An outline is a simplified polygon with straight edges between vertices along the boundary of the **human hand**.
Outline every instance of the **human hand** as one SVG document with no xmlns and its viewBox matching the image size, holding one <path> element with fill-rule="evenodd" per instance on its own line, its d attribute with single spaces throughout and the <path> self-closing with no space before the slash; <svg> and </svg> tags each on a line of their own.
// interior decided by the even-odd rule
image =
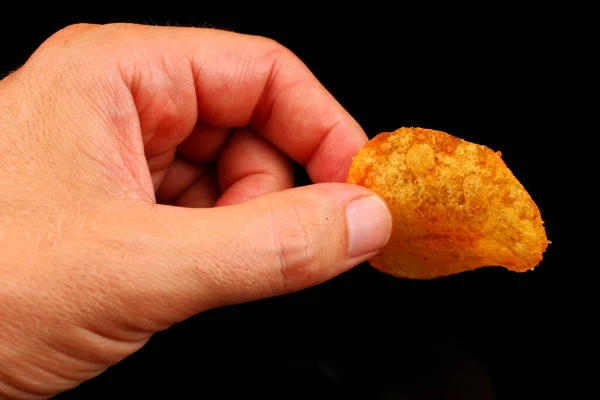
<svg viewBox="0 0 600 400">
<path fill-rule="evenodd" d="M 365 133 L 292 53 L 269 39 L 209 29 L 153 27 L 123 24 L 101 25 L 74 25 L 60 31 L 44 42 L 23 67 L 0 82 L 0 398 L 45 398 L 78 385 L 139 349 L 154 333 L 204 310 L 296 291 L 327 280 L 367 259 L 387 242 L 392 220 L 383 202 L 367 189 L 343 183 L 351 160 L 367 139 Z M 315 184 L 293 189 L 291 158 L 305 166 Z"/>
</svg>

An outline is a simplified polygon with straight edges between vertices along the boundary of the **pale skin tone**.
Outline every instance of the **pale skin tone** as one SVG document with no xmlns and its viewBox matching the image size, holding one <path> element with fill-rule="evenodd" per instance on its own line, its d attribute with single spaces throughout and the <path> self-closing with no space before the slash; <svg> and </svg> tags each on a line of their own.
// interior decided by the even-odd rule
<svg viewBox="0 0 600 400">
<path fill-rule="evenodd" d="M 362 129 L 294 54 L 270 39 L 208 29 L 156 27 L 118 24 L 110 25 L 74 25 L 60 31 L 43 43 L 22 68 L 0 81 L 0 399 L 43 399 L 76 386 L 141 348 L 154 333 L 208 309 L 294 292 L 323 282 L 366 260 L 387 242 L 391 226 L 390 214 L 381 200 L 365 188 L 343 183 L 352 157 L 368 139 Z M 291 159 L 305 166 L 314 184 L 294 189 Z"/>
</svg>

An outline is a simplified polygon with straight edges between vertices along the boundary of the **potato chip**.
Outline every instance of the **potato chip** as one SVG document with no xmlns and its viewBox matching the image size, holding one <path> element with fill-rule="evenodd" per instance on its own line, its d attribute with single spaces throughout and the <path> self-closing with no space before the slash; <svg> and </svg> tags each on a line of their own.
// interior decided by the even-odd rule
<svg viewBox="0 0 600 400">
<path fill-rule="evenodd" d="M 387 245 L 369 261 L 372 266 L 383 272 L 400 277 L 416 279 L 432 279 L 489 266 L 501 266 L 516 272 L 531 270 L 538 265 L 549 243 L 538 208 L 528 193 L 501 159 L 501 155 L 484 146 L 465 141 L 440 131 L 418 128 L 402 128 L 392 132 L 381 133 L 367 143 L 353 159 L 346 182 L 364 186 L 379 194 L 387 203 L 394 219 L 391 237 Z"/>
</svg>

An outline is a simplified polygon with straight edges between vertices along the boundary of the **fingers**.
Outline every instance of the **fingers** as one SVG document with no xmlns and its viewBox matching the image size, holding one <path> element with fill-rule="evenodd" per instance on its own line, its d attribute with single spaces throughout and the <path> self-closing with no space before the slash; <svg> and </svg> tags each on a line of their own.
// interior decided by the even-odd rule
<svg viewBox="0 0 600 400">
<path fill-rule="evenodd" d="M 193 161 L 203 163 L 211 162 L 215 161 L 218 155 L 233 130 L 225 128 L 218 128 L 207 125 L 201 122 L 199 122 L 191 133 L 177 148 L 178 153 L 187 159 Z"/>
<path fill-rule="evenodd" d="M 185 140 L 199 122 L 219 128 L 231 128 L 249 125 L 286 154 L 306 167 L 314 182 L 343 181 L 352 158 L 368 139 L 362 129 L 317 80 L 300 60 L 282 46 L 268 39 L 211 29 L 181 28 L 115 24 L 96 27 L 67 42 L 43 61 L 67 66 L 75 72 L 81 70 L 79 86 L 82 90 L 70 91 L 63 96 L 72 96 L 74 92 L 104 109 L 101 122 L 111 121 L 114 130 L 126 135 L 134 135 L 137 128 L 143 136 L 144 154 L 149 158 L 165 153 Z M 195 157 L 191 149 L 197 147 L 190 143 L 188 156 Z"/>
<path fill-rule="evenodd" d="M 214 205 L 219 196 L 215 174 L 213 168 L 206 164 L 200 164 L 190 163 L 181 159 L 175 159 L 169 166 L 159 187 L 156 193 L 156 199 L 158 203 L 175 205 L 189 207 L 210 207 Z"/>
<path fill-rule="evenodd" d="M 167 175 L 169 167 L 170 167 L 175 155 L 175 150 L 171 150 L 167 152 L 147 159 L 147 163 L 153 184 L 154 192 L 158 191 L 163 182 L 163 181 Z"/>
<path fill-rule="evenodd" d="M 219 197 L 219 193 L 217 187 L 217 181 L 216 176 L 213 170 L 211 170 L 205 174 L 195 182 L 180 195 L 174 203 L 177 206 L 195 208 L 202 208 L 213 207 Z"/>
<path fill-rule="evenodd" d="M 248 129 L 240 129 L 235 132 L 221 151 L 217 165 L 218 176 L 208 164 L 192 163 L 180 158 L 174 159 L 164 174 L 159 175 L 161 180 L 156 193 L 157 203 L 193 207 L 209 207 L 215 205 L 221 206 L 241 203 L 267 193 L 293 187 L 293 174 L 291 162 L 284 154 L 264 139 Z M 150 160 L 148 165 L 154 165 L 167 157 L 160 156 Z"/>
<path fill-rule="evenodd" d="M 136 267 L 115 269 L 114 273 L 127 275 L 125 282 L 136 282 L 119 289 L 119 298 L 128 305 L 121 305 L 143 315 L 151 315 L 164 323 L 172 323 L 209 308 L 292 292 L 323 282 L 366 260 L 387 242 L 391 228 L 391 216 L 383 201 L 364 188 L 355 185 L 329 183 L 311 185 L 268 194 L 239 205 L 206 209 L 191 209 L 163 206 L 154 207 L 150 217 L 138 218 L 125 238 L 116 237 L 121 233 L 111 231 L 111 239 L 131 243 L 137 248 L 124 255 Z"/>
<path fill-rule="evenodd" d="M 387 242 L 391 228 L 391 217 L 385 204 L 370 192 L 354 185 L 338 184 L 322 184 L 272 193 L 237 206 L 209 210 L 214 212 L 206 219 L 191 213 L 181 212 L 175 219 L 183 218 L 178 237 L 185 237 L 187 243 L 180 242 L 180 249 L 195 249 L 194 259 L 182 261 L 180 272 L 192 279 L 198 279 L 198 287 L 205 288 L 199 292 L 195 289 L 187 293 L 187 299 L 216 299 L 217 303 L 212 305 L 235 303 L 296 291 L 325 281 L 364 261 Z"/>
<path fill-rule="evenodd" d="M 220 206 L 241 203 L 267 193 L 287 189 L 293 186 L 293 174 L 291 162 L 284 154 L 263 138 L 248 129 L 239 129 L 229 140 L 220 155 L 218 162 L 218 181 L 220 190 L 222 194 L 216 205 Z"/>
</svg>

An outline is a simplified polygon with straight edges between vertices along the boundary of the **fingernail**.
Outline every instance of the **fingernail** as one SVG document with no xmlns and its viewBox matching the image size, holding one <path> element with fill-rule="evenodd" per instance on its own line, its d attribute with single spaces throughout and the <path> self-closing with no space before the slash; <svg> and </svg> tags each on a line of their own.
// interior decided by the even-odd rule
<svg viewBox="0 0 600 400">
<path fill-rule="evenodd" d="M 392 220 L 390 212 L 382 200 L 374 196 L 353 200 L 347 206 L 346 210 L 348 233 L 348 240 L 349 244 L 348 253 L 349 257 L 358 257 L 378 250 L 386 244 L 391 233 Z"/>
</svg>

